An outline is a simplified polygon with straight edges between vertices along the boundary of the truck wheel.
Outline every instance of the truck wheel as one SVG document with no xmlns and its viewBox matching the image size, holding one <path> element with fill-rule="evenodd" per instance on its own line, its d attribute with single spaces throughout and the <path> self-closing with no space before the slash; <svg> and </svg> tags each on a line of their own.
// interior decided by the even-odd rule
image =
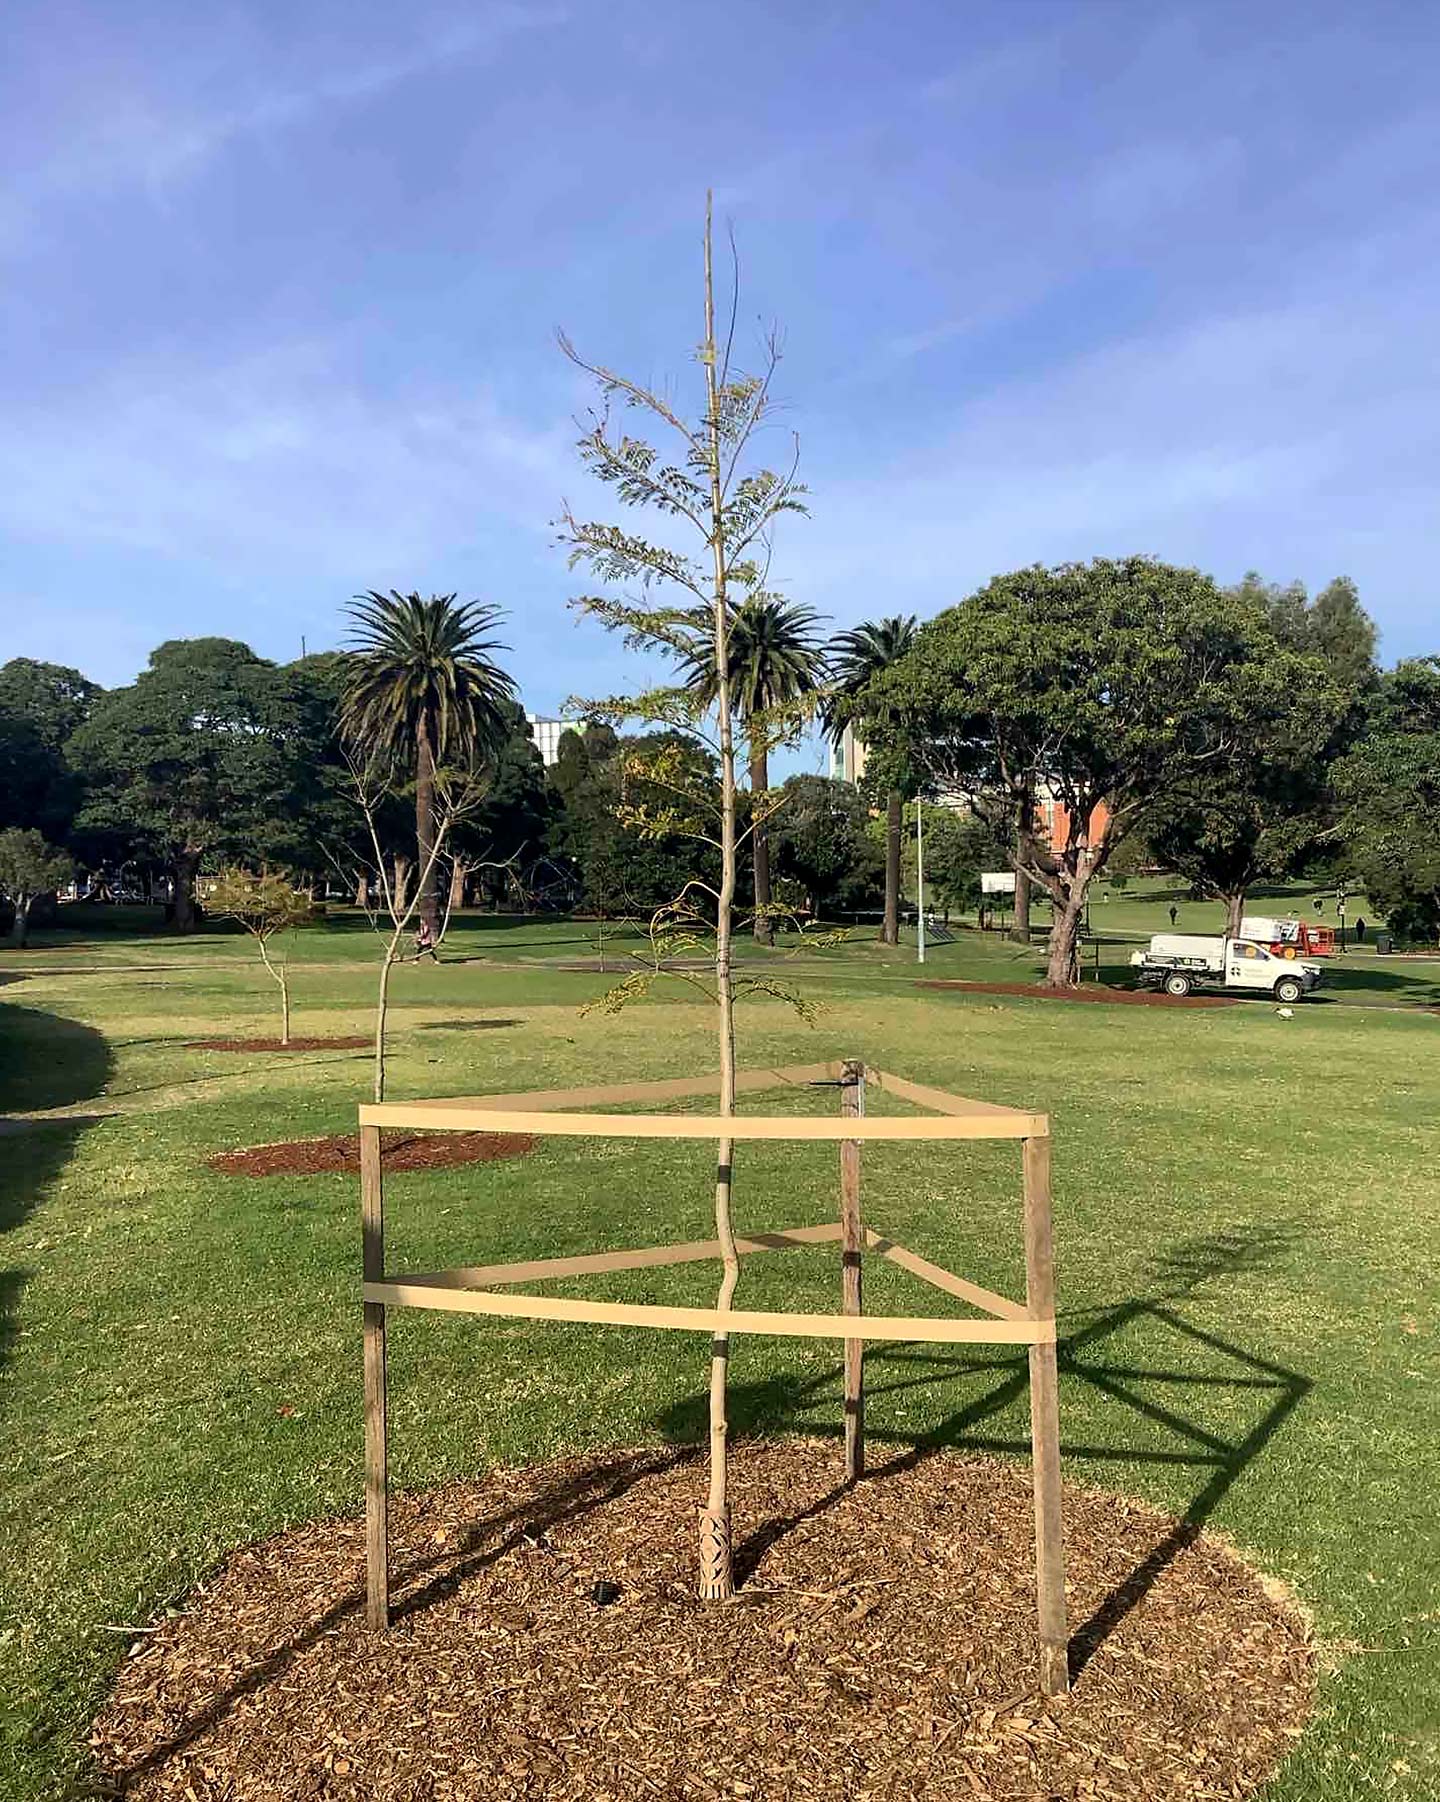
<svg viewBox="0 0 1440 1802">
<path fill-rule="evenodd" d="M 1183 998 L 1190 993 L 1192 985 L 1191 980 L 1188 976 L 1174 972 L 1166 978 L 1164 985 L 1165 991 L 1168 995 L 1178 998 Z"/>
<path fill-rule="evenodd" d="M 1304 994 L 1304 986 L 1298 979 L 1292 976 L 1279 978 L 1274 988 L 1274 996 L 1277 1001 L 1288 1004 L 1298 1002 Z"/>
</svg>

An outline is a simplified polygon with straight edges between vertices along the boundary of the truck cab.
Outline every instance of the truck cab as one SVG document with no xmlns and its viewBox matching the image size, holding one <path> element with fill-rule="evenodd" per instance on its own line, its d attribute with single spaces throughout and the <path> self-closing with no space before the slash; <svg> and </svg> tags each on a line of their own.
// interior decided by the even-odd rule
<svg viewBox="0 0 1440 1802">
<path fill-rule="evenodd" d="M 1267 946 L 1252 939 L 1206 938 L 1191 935 L 1159 934 L 1152 937 L 1148 950 L 1133 953 L 1130 961 L 1141 986 L 1158 987 L 1179 999 L 1197 989 L 1263 992 L 1284 1003 L 1294 1003 L 1310 993 L 1321 982 L 1322 966 L 1277 954 Z"/>
</svg>

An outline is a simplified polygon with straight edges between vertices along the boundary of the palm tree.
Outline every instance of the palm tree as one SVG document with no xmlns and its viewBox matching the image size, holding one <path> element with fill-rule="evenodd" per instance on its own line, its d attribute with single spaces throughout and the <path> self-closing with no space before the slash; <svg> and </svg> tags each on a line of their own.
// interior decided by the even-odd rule
<svg viewBox="0 0 1440 1802">
<path fill-rule="evenodd" d="M 491 658 L 490 653 L 507 648 L 487 634 L 501 616 L 499 608 L 478 603 L 457 604 L 457 595 L 404 596 L 393 590 L 387 595 L 373 590 L 357 596 L 348 611 L 354 630 L 341 706 L 342 729 L 351 743 L 392 756 L 400 767 L 414 768 L 418 864 L 422 882 L 419 912 L 434 934 L 439 929 L 438 876 L 435 854 L 437 768 L 451 761 L 470 766 L 497 752 L 511 730 L 507 709 L 516 701 L 513 681 Z"/>
<path fill-rule="evenodd" d="M 765 596 L 750 596 L 734 608 L 729 621 L 728 640 L 730 691 L 734 707 L 744 723 L 748 747 L 750 784 L 755 801 L 769 789 L 768 755 L 775 726 L 774 712 L 819 691 L 824 675 L 824 655 L 817 636 L 818 614 L 810 607 Z M 755 899 L 754 938 L 763 944 L 773 943 L 767 821 L 757 813 L 751 824 Z M 697 631 L 695 645 L 682 654 L 687 683 L 705 702 L 713 702 L 716 690 L 713 640 Z"/>
<path fill-rule="evenodd" d="M 838 742 L 851 718 L 846 703 L 853 703 L 876 675 L 905 655 L 913 647 L 917 630 L 916 616 L 893 616 L 837 635 L 830 646 L 830 690 L 825 717 L 833 742 Z M 881 937 L 883 944 L 898 944 L 903 792 L 893 787 L 887 795 L 885 901 Z"/>
</svg>

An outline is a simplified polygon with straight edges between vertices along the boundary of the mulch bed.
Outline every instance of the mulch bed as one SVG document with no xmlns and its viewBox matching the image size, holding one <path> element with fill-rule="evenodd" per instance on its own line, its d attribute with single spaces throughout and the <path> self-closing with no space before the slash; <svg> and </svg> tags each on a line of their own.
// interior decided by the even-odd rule
<svg viewBox="0 0 1440 1802">
<path fill-rule="evenodd" d="M 442 1168 L 528 1156 L 538 1143 L 534 1135 L 519 1133 L 420 1133 L 395 1130 L 381 1133 L 386 1173 Z M 224 1173 L 257 1176 L 359 1171 L 359 1135 L 353 1133 L 244 1148 L 216 1154 L 206 1160 L 211 1168 Z"/>
<path fill-rule="evenodd" d="M 188 1042 L 185 1048 L 231 1052 L 279 1051 L 305 1051 L 325 1049 L 354 1049 L 373 1046 L 373 1036 L 363 1035 L 325 1037 L 321 1036 L 303 1037 L 292 1036 L 286 1045 L 277 1037 L 264 1037 L 236 1039 L 214 1039 Z"/>
<path fill-rule="evenodd" d="M 1019 996 L 1045 1000 L 1181 1008 L 1212 1008 L 1238 1005 L 1237 998 L 1208 995 L 1171 996 L 1160 991 L 1138 990 L 1122 990 L 1098 984 L 1085 985 L 1073 990 L 1054 990 L 1035 984 L 930 979 L 917 981 L 916 986 L 927 989 L 953 989 L 971 992 Z"/>
<path fill-rule="evenodd" d="M 1032 1516 L 1028 1469 L 999 1461 L 892 1453 L 853 1491 L 837 1485 L 837 1446 L 793 1441 L 737 1445 L 731 1473 L 740 1591 L 728 1606 L 695 1598 L 695 1517 L 705 1473 L 694 1451 L 621 1452 L 558 1461 L 392 1502 L 392 1630 L 369 1635 L 363 1623 L 364 1521 L 316 1522 L 238 1554 L 175 1615 L 136 1639 L 90 1741 L 108 1793 L 134 1798 L 381 1799 L 386 1802 L 546 1797 L 558 1802 L 741 1797 L 767 1802 L 856 1799 L 1085 1798 L 1156 1802 L 1250 1796 L 1291 1747 L 1312 1706 L 1313 1660 L 1303 1623 L 1284 1596 L 1219 1543 L 1141 1505 L 1100 1492 L 1066 1489 L 1074 1692 L 1049 1702 L 1036 1693 Z"/>
</svg>

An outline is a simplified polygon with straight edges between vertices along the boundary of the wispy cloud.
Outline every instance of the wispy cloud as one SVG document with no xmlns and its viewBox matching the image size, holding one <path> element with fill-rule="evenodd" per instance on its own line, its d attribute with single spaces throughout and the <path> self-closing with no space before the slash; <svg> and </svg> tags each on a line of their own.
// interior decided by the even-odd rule
<svg viewBox="0 0 1440 1802">
<path fill-rule="evenodd" d="M 561 26 L 570 16 L 567 5 L 496 0 L 486 7 L 421 30 L 411 43 L 388 54 L 313 67 L 297 79 L 281 80 L 266 69 L 246 66 L 228 76 L 231 96 L 218 105 L 206 81 L 186 79 L 182 69 L 171 68 L 162 84 L 145 68 L 107 68 L 88 92 L 82 75 L 51 135 L 52 145 L 34 161 L 19 161 L 17 143 L 0 208 L 0 251 L 22 249 L 50 202 L 73 196 L 106 197 L 133 188 L 157 200 L 175 186 L 195 179 L 233 143 L 292 130 L 327 110 L 358 104 L 444 65 L 461 62 L 484 63 L 519 35 Z"/>
</svg>

